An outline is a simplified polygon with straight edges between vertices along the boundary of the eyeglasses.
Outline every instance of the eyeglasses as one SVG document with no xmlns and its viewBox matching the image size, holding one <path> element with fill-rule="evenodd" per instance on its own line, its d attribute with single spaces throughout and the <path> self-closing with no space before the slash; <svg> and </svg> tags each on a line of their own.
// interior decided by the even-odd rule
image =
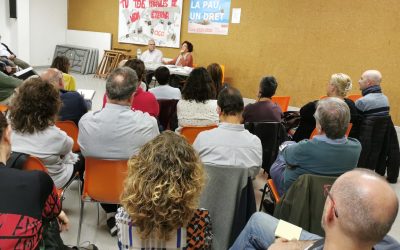
<svg viewBox="0 0 400 250">
<path fill-rule="evenodd" d="M 329 197 L 330 198 L 333 205 L 334 213 L 336 218 L 338 218 L 338 213 L 336 208 L 336 204 L 330 192 L 330 190 L 332 186 L 333 185 L 325 185 L 323 186 L 324 192 L 325 197 Z"/>
</svg>

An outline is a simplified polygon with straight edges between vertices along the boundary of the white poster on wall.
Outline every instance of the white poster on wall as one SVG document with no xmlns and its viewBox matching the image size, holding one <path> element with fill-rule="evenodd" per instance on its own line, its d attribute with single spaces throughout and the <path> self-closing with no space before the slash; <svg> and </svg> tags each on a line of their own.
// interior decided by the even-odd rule
<svg viewBox="0 0 400 250">
<path fill-rule="evenodd" d="M 118 37 L 118 42 L 124 43 L 139 44 L 147 45 L 149 39 L 154 39 L 157 46 L 179 48 L 180 44 L 180 37 L 182 13 L 182 8 L 183 0 L 119 0 L 119 14 Z"/>
</svg>

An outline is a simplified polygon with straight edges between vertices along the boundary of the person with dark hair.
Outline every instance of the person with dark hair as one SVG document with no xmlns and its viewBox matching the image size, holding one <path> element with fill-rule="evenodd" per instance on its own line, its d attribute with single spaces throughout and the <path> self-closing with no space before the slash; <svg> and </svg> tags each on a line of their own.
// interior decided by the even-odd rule
<svg viewBox="0 0 400 250">
<path fill-rule="evenodd" d="M 58 189 L 64 187 L 75 174 L 79 173 L 82 179 L 84 170 L 84 159 L 80 155 L 72 153 L 73 141 L 66 133 L 54 125 L 61 105 L 61 101 L 59 91 L 50 83 L 38 77 L 30 77 L 22 84 L 12 100 L 9 111 L 9 116 L 13 130 L 12 143 L 12 151 L 24 153 L 38 157 L 43 162 Z"/>
<path fill-rule="evenodd" d="M 177 108 L 178 124 L 180 127 L 189 126 L 205 126 L 217 124 L 218 120 L 217 107 L 217 102 L 215 99 L 215 91 L 212 80 L 206 69 L 202 67 L 196 68 L 191 72 L 183 89 L 182 94 L 182 100 L 178 101 Z"/>
<path fill-rule="evenodd" d="M 164 64 L 168 64 L 173 65 L 185 67 L 185 66 L 189 67 L 193 67 L 193 56 L 192 58 L 193 45 L 189 41 L 185 41 L 181 44 L 181 48 L 179 56 L 178 56 L 172 60 L 167 62 L 165 61 L 163 61 Z"/>
<path fill-rule="evenodd" d="M 40 77 L 44 80 L 49 82 L 59 90 L 60 96 L 62 103 L 59 113 L 59 120 L 63 121 L 68 120 L 73 121 L 77 126 L 80 119 L 88 110 L 87 104 L 83 98 L 78 92 L 74 91 L 67 91 L 64 89 L 64 85 L 62 72 L 54 68 L 50 68 L 41 73 Z"/>
<path fill-rule="evenodd" d="M 216 63 L 213 63 L 207 66 L 207 70 L 211 77 L 214 83 L 215 88 L 216 92 L 216 96 L 218 97 L 218 95 L 222 87 L 223 74 L 222 69 L 220 65 Z"/>
<path fill-rule="evenodd" d="M 89 112 L 82 117 L 79 123 L 79 129 L 78 142 L 80 146 L 82 154 L 86 157 L 92 157 L 104 159 L 128 159 L 132 156 L 137 154 L 142 146 L 159 134 L 157 120 L 148 114 L 140 111 L 134 111 L 130 108 L 139 80 L 135 71 L 128 67 L 118 68 L 111 72 L 106 81 L 106 93 L 108 101 L 102 110 L 94 112 Z M 117 209 L 117 205 L 111 204 L 102 204 L 103 209 L 107 212 L 107 224 L 110 230 L 111 235 L 116 235 L 117 231 L 114 217 Z"/>
<path fill-rule="evenodd" d="M 274 76 L 266 76 L 261 79 L 259 87 L 258 100 L 256 103 L 247 105 L 244 110 L 243 116 L 244 122 L 267 122 L 265 121 L 274 122 L 281 122 L 283 114 L 279 106 L 271 100 L 272 96 L 275 94 L 278 84 Z"/>
<path fill-rule="evenodd" d="M 325 238 L 301 229 L 300 240 L 276 238 L 275 235 L 279 220 L 265 213 L 260 212 L 253 214 L 245 227 L 229 250 L 238 250 L 267 249 L 271 250 L 290 249 L 307 249 L 311 250 L 334 249 L 342 249 L 363 250 L 367 249 L 384 250 L 395 250 L 400 249 L 400 244 L 392 237 L 387 235 L 391 228 L 396 218 L 399 208 L 399 202 L 395 192 L 391 186 L 380 176 L 372 171 L 360 168 L 342 174 L 332 185 L 326 185 L 324 188 L 326 198 L 321 223 L 325 233 Z"/>
<path fill-rule="evenodd" d="M 193 147 L 198 151 L 203 163 L 208 164 L 248 167 L 260 167 L 262 164 L 262 147 L 260 139 L 245 129 L 242 123 L 242 114 L 244 106 L 243 99 L 240 93 L 237 89 L 230 87 L 225 87 L 220 93 L 218 100 L 218 105 L 219 123 L 218 128 L 201 132 L 193 143 Z"/>
<path fill-rule="evenodd" d="M 181 91 L 177 88 L 172 87 L 169 85 L 170 75 L 169 69 L 163 66 L 156 68 L 155 75 L 155 77 L 160 86 L 158 86 L 149 90 L 149 92 L 153 93 L 155 96 L 157 100 L 162 99 L 174 99 L 178 100 L 181 99 Z"/>
<path fill-rule="evenodd" d="M 62 55 L 60 56 L 55 57 L 50 67 L 51 68 L 55 68 L 61 71 L 63 75 L 64 87 L 65 90 L 70 91 L 76 91 L 76 83 L 75 78 L 71 75 L 69 74 L 70 64 L 69 59 L 65 56 Z"/>
</svg>

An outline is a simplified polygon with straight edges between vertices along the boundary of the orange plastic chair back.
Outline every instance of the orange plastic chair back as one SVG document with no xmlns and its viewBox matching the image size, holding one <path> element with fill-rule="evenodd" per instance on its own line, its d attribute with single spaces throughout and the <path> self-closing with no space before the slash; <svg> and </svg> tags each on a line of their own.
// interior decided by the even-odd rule
<svg viewBox="0 0 400 250">
<path fill-rule="evenodd" d="M 346 97 L 354 102 L 363 96 L 359 94 L 353 94 Z"/>
<path fill-rule="evenodd" d="M 323 95 L 322 97 L 321 95 L 319 99 L 321 100 L 329 97 L 327 95 Z"/>
<path fill-rule="evenodd" d="M 29 156 L 25 163 L 24 170 L 29 170 L 29 171 L 33 170 L 37 170 L 42 171 L 47 173 L 47 169 L 43 163 L 36 157 L 32 156 Z"/>
<path fill-rule="evenodd" d="M 221 68 L 222 72 L 222 83 L 224 83 L 225 77 L 225 66 L 223 64 L 219 64 Z"/>
<path fill-rule="evenodd" d="M 346 131 L 345 135 L 348 136 L 352 128 L 353 124 L 351 123 L 350 122 Z M 316 127 L 312 132 L 310 136 L 310 140 L 311 139 L 318 134 Z"/>
<path fill-rule="evenodd" d="M 183 127 L 180 133 L 181 133 L 181 135 L 185 137 L 187 141 L 191 144 L 193 144 L 197 136 L 200 132 L 212 129 L 217 127 L 217 125 L 209 125 L 211 126 L 207 126 L 197 127 L 193 126 Z"/>
<path fill-rule="evenodd" d="M 276 103 L 276 104 L 280 106 L 282 112 L 286 112 L 288 110 L 289 102 L 291 97 L 289 96 L 273 96 L 272 99 L 272 101 Z"/>
<path fill-rule="evenodd" d="M 267 182 L 271 192 L 274 198 L 276 203 L 279 203 L 280 199 L 280 196 L 276 187 L 272 179 L 268 179 Z"/>
<path fill-rule="evenodd" d="M 7 105 L 1 104 L 0 105 L 0 112 L 7 112 L 9 107 Z"/>
<path fill-rule="evenodd" d="M 71 121 L 57 121 L 55 124 L 56 126 L 65 132 L 66 132 L 67 135 L 72 138 L 74 142 L 72 150 L 74 152 L 79 152 L 80 150 L 80 148 L 77 140 L 78 138 L 78 136 L 79 130 L 75 123 Z"/>
<path fill-rule="evenodd" d="M 126 177 L 128 168 L 127 165 L 127 160 L 107 160 L 88 157 L 85 160 L 85 176 L 83 192 L 82 199 L 90 198 L 96 201 L 108 203 L 113 204 L 120 204 L 120 196 L 123 190 L 123 184 Z"/>
</svg>

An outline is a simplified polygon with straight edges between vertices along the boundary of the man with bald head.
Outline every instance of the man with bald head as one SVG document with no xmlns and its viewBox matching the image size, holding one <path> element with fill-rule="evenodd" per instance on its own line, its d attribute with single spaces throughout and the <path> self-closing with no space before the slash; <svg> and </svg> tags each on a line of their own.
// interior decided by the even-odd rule
<svg viewBox="0 0 400 250">
<path fill-rule="evenodd" d="M 363 97 L 357 100 L 355 104 L 357 108 L 363 116 L 389 116 L 389 103 L 388 99 L 382 92 L 380 84 L 382 79 L 382 76 L 380 72 L 376 70 L 368 70 L 364 72 L 359 80 L 360 89 Z"/>
<path fill-rule="evenodd" d="M 60 97 L 63 104 L 59 112 L 59 120 L 63 121 L 68 120 L 73 121 L 77 125 L 82 116 L 88 111 L 87 105 L 84 99 L 78 92 L 74 91 L 68 91 L 64 89 L 64 85 L 62 72 L 57 69 L 53 68 L 49 68 L 43 72 L 40 76 L 43 80 L 47 81 L 52 84 L 58 89 L 60 93 Z"/>
<path fill-rule="evenodd" d="M 337 179 L 330 189 L 327 186 L 326 191 L 327 197 L 321 222 L 325 232 L 325 239 L 319 236 L 302 230 L 300 240 L 275 239 L 275 232 L 278 222 L 276 218 L 264 213 L 256 213 L 252 216 L 244 229 L 234 243 L 230 250 L 243 249 L 268 249 L 272 250 L 279 249 L 309 249 L 319 249 L 329 250 L 333 249 L 360 250 L 368 250 L 372 249 L 379 250 L 399 249 L 400 245 L 391 237 L 386 235 L 389 231 L 396 218 L 398 211 L 399 202 L 396 194 L 383 178 L 370 170 L 362 169 L 355 169 L 344 174 Z"/>
</svg>

